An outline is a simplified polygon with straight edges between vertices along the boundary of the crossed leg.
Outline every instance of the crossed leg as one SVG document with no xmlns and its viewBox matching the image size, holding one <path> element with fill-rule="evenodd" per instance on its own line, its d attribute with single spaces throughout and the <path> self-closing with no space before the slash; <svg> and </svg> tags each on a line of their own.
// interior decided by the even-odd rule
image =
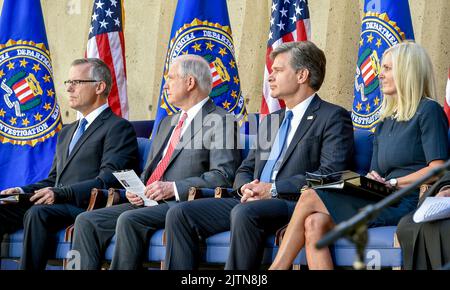
<svg viewBox="0 0 450 290">
<path fill-rule="evenodd" d="M 315 191 L 310 189 L 302 193 L 289 223 L 276 257 L 270 268 L 272 270 L 289 269 L 300 250 L 306 246 L 306 252 L 309 269 L 333 269 L 333 265 L 330 253 L 328 248 L 319 250 L 315 248 L 315 244 L 322 238 L 324 234 L 334 227 L 334 224 L 327 209 L 320 198 Z"/>
</svg>

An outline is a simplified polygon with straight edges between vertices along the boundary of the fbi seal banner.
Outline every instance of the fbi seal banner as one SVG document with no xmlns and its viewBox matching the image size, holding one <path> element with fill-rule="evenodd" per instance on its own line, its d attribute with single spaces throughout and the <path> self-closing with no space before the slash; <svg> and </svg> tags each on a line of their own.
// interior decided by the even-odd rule
<svg viewBox="0 0 450 290">
<path fill-rule="evenodd" d="M 363 16 L 361 33 L 359 43 L 359 51 L 356 66 L 356 71 L 354 79 L 354 99 L 352 113 L 352 119 L 354 127 L 358 129 L 374 130 L 379 120 L 383 98 L 380 88 L 379 76 L 381 67 L 381 60 L 385 50 L 407 39 L 413 39 L 413 33 L 409 10 L 409 6 L 400 7 L 391 3 L 393 1 L 379 1 L 380 11 L 367 11 Z M 402 5 L 407 5 L 408 3 L 402 0 Z"/>
<path fill-rule="evenodd" d="M 221 26 L 220 24 L 194 19 L 192 22 L 185 25 L 176 32 L 174 37 L 170 41 L 165 63 L 164 76 L 164 82 L 166 81 L 171 61 L 179 55 L 193 54 L 200 55 L 208 61 L 213 80 L 213 89 L 210 95 L 216 105 L 223 108 L 239 117 L 245 115 L 245 110 L 244 99 L 241 93 L 239 77 L 235 57 L 233 42 L 231 36 L 231 32 L 228 26 Z M 163 89 L 161 99 L 161 107 L 165 109 L 168 114 L 174 113 L 178 110 L 167 102 L 167 93 Z"/>
<path fill-rule="evenodd" d="M 33 146 L 53 136 L 61 129 L 60 110 L 55 99 L 55 91 L 53 83 L 53 71 L 48 51 L 44 44 L 36 44 L 32 42 L 10 40 L 5 44 L 0 44 L 0 142 L 18 145 L 28 145 Z"/>
</svg>

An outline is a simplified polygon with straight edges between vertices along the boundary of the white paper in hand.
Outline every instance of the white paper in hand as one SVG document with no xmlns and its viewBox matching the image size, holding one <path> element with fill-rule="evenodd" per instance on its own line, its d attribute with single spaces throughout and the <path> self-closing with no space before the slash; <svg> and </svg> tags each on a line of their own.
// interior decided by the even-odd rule
<svg viewBox="0 0 450 290">
<path fill-rule="evenodd" d="M 448 218 L 450 217 L 450 197 L 427 197 L 419 208 L 415 213 L 413 217 L 414 222 L 419 223 Z"/>
<path fill-rule="evenodd" d="M 144 203 L 144 206 L 153 206 L 159 204 L 155 201 L 150 199 L 144 195 L 145 187 L 141 180 L 137 175 L 134 170 L 127 170 L 123 171 L 112 172 L 113 174 L 122 185 L 126 191 L 134 193 L 143 199 Z"/>
</svg>

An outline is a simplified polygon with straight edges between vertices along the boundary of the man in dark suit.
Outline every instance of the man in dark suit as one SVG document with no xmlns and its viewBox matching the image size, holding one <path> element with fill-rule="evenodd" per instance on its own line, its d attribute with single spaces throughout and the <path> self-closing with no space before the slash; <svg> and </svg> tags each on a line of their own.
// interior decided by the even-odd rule
<svg viewBox="0 0 450 290">
<path fill-rule="evenodd" d="M 108 188 L 118 184 L 111 172 L 123 169 L 138 168 L 138 151 L 136 135 L 132 126 L 129 122 L 114 115 L 106 102 L 111 88 L 112 80 L 109 68 L 100 59 L 80 59 L 73 62 L 69 74 L 69 80 L 65 82 L 66 87 L 69 94 L 69 106 L 82 114 L 83 118 L 63 128 L 59 134 L 56 148 L 56 152 L 48 178 L 34 184 L 3 190 L 0 194 L 31 193 L 31 205 L 15 204 L 0 206 L 0 237 L 5 233 L 10 233 L 24 227 L 23 252 L 21 262 L 21 269 L 44 269 L 50 250 L 48 246 L 51 242 L 51 236 L 57 231 L 73 223 L 77 215 L 85 210 L 89 202 L 91 188 Z"/>
<path fill-rule="evenodd" d="M 305 173 L 310 172 L 325 174 L 348 168 L 353 146 L 352 124 L 349 114 L 345 109 L 321 100 L 317 94 L 325 76 L 326 59 L 324 53 L 311 42 L 295 42 L 282 45 L 272 52 L 273 65 L 269 80 L 272 97 L 283 100 L 286 104 L 286 108 L 267 116 L 261 123 L 258 133 L 258 143 L 256 149 L 252 149 L 237 171 L 234 186 L 239 198 L 205 199 L 196 200 L 170 209 L 166 221 L 166 230 L 167 244 L 165 265 L 167 269 L 193 269 L 198 267 L 200 260 L 199 241 L 219 232 L 231 230 L 231 248 L 225 269 L 258 269 L 261 263 L 266 238 L 288 222 L 293 212 L 296 202 L 285 198 L 287 193 L 300 195 L 301 188 L 306 184 Z"/>
<path fill-rule="evenodd" d="M 107 246 L 115 232 L 117 239 L 110 269 L 139 269 L 147 252 L 149 238 L 155 230 L 164 228 L 166 212 L 178 202 L 187 200 L 189 187 L 204 187 L 231 186 L 236 170 L 240 163 L 240 154 L 233 142 L 226 144 L 228 139 L 235 140 L 237 131 L 235 118 L 224 110 L 216 106 L 208 96 L 211 91 L 212 81 L 209 65 L 202 57 L 195 55 L 178 56 L 171 64 L 165 86 L 170 104 L 181 109 L 179 113 L 167 117 L 162 120 L 153 139 L 153 143 L 142 179 L 146 187 L 144 194 L 150 199 L 160 203 L 155 206 L 145 207 L 142 199 L 132 192 L 126 192 L 128 203 L 84 213 L 76 218 L 73 249 L 80 252 L 81 269 L 99 269 Z"/>
</svg>

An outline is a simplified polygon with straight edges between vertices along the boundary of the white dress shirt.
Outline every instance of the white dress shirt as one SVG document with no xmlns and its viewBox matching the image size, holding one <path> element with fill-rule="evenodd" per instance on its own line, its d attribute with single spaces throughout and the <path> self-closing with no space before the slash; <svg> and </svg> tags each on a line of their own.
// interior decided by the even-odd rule
<svg viewBox="0 0 450 290">
<path fill-rule="evenodd" d="M 288 135 L 286 142 L 286 147 L 289 147 L 290 144 L 306 111 L 313 99 L 315 95 L 314 93 L 313 95 L 309 97 L 291 109 L 286 108 L 286 110 L 291 110 L 293 114 Z"/>
</svg>

